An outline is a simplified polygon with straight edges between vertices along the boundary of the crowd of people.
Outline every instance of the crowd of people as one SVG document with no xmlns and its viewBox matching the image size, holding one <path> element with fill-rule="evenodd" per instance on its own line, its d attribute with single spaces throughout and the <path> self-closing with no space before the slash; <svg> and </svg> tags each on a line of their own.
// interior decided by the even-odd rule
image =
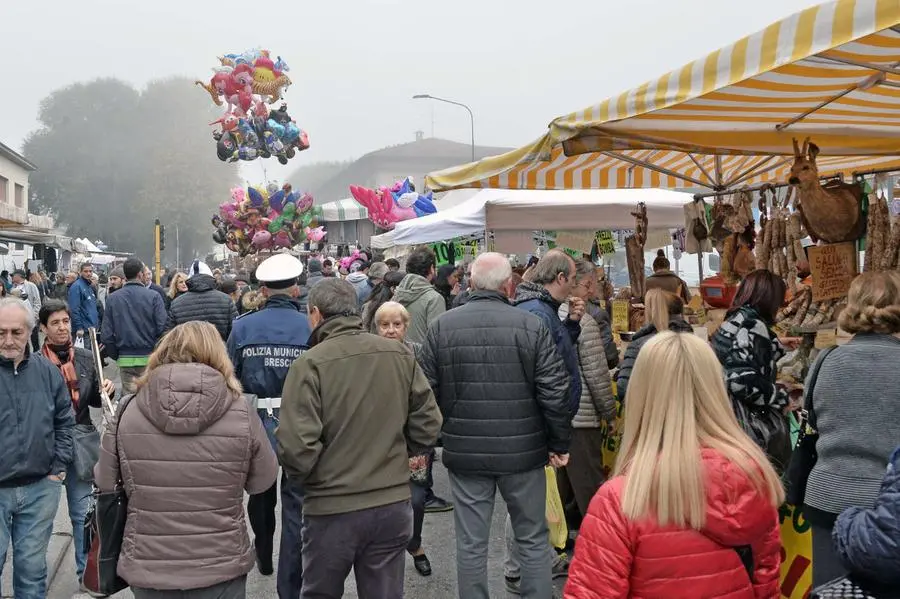
<svg viewBox="0 0 900 599">
<path fill-rule="evenodd" d="M 63 485 L 72 522 L 78 577 L 85 571 L 86 551 L 81 536 L 94 485 L 103 492 L 122 484 L 128 496 L 128 518 L 117 570 L 137 597 L 244 597 L 248 572 L 275 575 L 279 598 L 340 598 L 352 570 L 360 598 L 402 598 L 407 553 L 418 575 L 433 574 L 422 527 L 426 512 L 453 511 L 459 598 L 488 599 L 488 547 L 497 491 L 507 506 L 504 583 L 510 593 L 536 599 L 556 597 L 555 581 L 565 580 L 563 596 L 581 599 L 604 597 L 779 597 L 781 554 L 778 510 L 785 498 L 781 475 L 792 457 L 788 414 L 800 407 L 777 380 L 777 361 L 796 341 L 778 338 L 772 323 L 786 293 L 784 281 L 765 270 L 747 274 L 725 319 L 709 343 L 696 336 L 682 314 L 690 293 L 662 260 L 645 299 L 646 325 L 634 335 L 621 360 L 610 328 L 608 283 L 592 263 L 553 249 L 523 269 L 514 269 L 506 256 L 486 252 L 464 267 L 438 267 L 432 250 L 418 247 L 404 261 L 373 261 L 342 278 L 329 261 L 278 254 L 261 263 L 252 277 L 227 277 L 196 260 L 185 273 L 168 273 L 165 289 L 152 283 L 148 268 L 134 257 L 109 274 L 106 301 L 100 301 L 90 264 L 81 267 L 60 298 L 15 272 L 11 281 L 19 296 L 0 299 L 0 403 L 13 418 L 0 420 L 0 565 L 11 542 L 15 598 L 43 598 L 46 593 L 46 551 Z M 808 405 L 815 404 L 819 457 L 809 477 L 803 508 L 813 528 L 813 577 L 816 585 L 850 573 L 883 584 L 897 584 L 900 537 L 899 421 L 892 416 L 900 343 L 900 274 L 867 272 L 854 280 L 840 324 L 854 339 L 820 357 Z M 76 456 L 93 429 L 90 408 L 100 407 L 102 395 L 122 397 L 102 436 L 95 469 Z M 552 545 L 547 520 L 547 466 L 552 468 L 574 549 Z M 118 364 L 121 389 L 98 373 L 83 340 L 90 329 L 98 329 L 104 355 Z M 433 495 L 433 471 L 438 445 L 449 476 L 452 502 Z M 622 435 L 617 462 L 604 464 L 604 445 Z M 274 560 L 278 498 L 282 512 L 278 564 Z"/>
</svg>

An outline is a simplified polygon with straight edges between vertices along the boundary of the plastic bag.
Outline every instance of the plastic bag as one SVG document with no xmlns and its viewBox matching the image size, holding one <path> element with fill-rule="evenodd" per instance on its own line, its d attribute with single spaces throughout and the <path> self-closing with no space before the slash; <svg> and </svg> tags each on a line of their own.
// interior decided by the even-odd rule
<svg viewBox="0 0 900 599">
<path fill-rule="evenodd" d="M 549 466 L 545 466 L 546 484 L 546 511 L 545 513 L 548 524 L 550 541 L 553 546 L 559 549 L 564 549 L 568 540 L 568 532 L 564 509 L 558 489 L 556 477 L 555 469 Z"/>
</svg>

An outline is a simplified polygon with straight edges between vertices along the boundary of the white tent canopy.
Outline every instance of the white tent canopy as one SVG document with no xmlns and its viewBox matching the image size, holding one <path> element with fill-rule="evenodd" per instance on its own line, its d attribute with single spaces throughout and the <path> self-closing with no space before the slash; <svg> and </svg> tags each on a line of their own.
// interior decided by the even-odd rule
<svg viewBox="0 0 900 599">
<path fill-rule="evenodd" d="M 435 203 L 438 209 L 437 213 L 397 223 L 392 231 L 372 237 L 370 242 L 373 249 L 384 249 L 400 245 L 409 245 L 441 241 L 467 235 L 484 233 L 484 205 L 490 199 L 508 196 L 510 192 L 506 190 L 482 190 L 473 194 L 471 190 L 457 190 L 447 194 Z"/>
<path fill-rule="evenodd" d="M 625 230 L 635 228 L 635 219 L 631 213 L 641 201 L 647 208 L 648 225 L 652 229 L 675 228 L 685 225 L 684 205 L 692 200 L 691 194 L 659 189 L 597 189 L 585 190 L 510 191 L 506 195 L 486 201 L 484 228 L 491 231 L 576 230 L 594 229 Z"/>
<path fill-rule="evenodd" d="M 393 231 L 371 238 L 372 248 L 383 249 L 395 246 L 437 242 L 488 231 L 530 231 L 538 230 L 632 229 L 635 221 L 631 213 L 640 201 L 647 205 L 648 222 L 651 229 L 665 229 L 685 226 L 684 205 L 693 199 L 690 194 L 666 190 L 648 189 L 596 190 L 518 190 L 484 189 L 463 203 L 432 215 L 398 223 Z"/>
</svg>

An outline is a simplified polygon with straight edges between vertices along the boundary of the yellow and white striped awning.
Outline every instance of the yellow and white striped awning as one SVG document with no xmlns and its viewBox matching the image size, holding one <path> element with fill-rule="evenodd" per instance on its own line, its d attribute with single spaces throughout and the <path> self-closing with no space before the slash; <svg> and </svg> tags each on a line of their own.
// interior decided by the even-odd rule
<svg viewBox="0 0 900 599">
<path fill-rule="evenodd" d="M 793 160 L 792 139 L 810 137 L 820 147 L 819 168 L 821 174 L 862 172 L 900 167 L 900 0 L 836 0 L 807 9 L 666 75 L 586 109 L 553 120 L 546 135 L 527 146 L 502 155 L 430 174 L 425 182 L 434 190 L 473 187 L 532 189 L 646 187 L 725 189 L 767 181 L 783 183 Z"/>
</svg>

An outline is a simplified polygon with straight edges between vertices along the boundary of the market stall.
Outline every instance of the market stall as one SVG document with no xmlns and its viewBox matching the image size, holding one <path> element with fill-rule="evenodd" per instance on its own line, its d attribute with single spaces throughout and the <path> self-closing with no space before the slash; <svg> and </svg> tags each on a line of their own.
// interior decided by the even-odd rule
<svg viewBox="0 0 900 599">
<path fill-rule="evenodd" d="M 841 336 L 834 324 L 850 282 L 858 271 L 897 268 L 900 227 L 897 203 L 878 190 L 870 175 L 900 170 L 900 3 L 875 0 L 838 0 L 811 7 L 646 84 L 552 121 L 547 133 L 531 144 L 502 155 L 430 174 L 425 181 L 435 191 L 467 187 L 520 189 L 683 188 L 702 190 L 685 212 L 688 252 L 701 253 L 718 248 L 726 266 L 715 290 L 724 304 L 740 274 L 734 267 L 737 255 L 750 260 L 749 268 L 768 268 L 786 280 L 795 298 L 780 315 L 783 332 L 804 335 L 806 356 L 794 354 L 783 366 L 801 381 L 815 349 L 835 344 Z M 783 543 L 782 594 L 791 599 L 807 596 L 811 583 L 811 540 L 801 508 L 787 505 L 781 510 Z M 758 206 L 758 222 L 746 218 L 747 196 L 762 191 L 765 197 L 749 199 Z M 799 283 L 799 261 L 808 261 L 812 279 Z M 811 235 L 813 248 L 807 251 L 802 239 Z M 703 197 L 717 197 L 711 206 L 701 201 Z M 787 197 L 787 184 L 794 186 L 794 198 Z M 866 250 L 866 261 L 858 263 L 861 249 Z"/>
<path fill-rule="evenodd" d="M 899 168 L 897 140 L 900 133 L 900 95 L 895 92 L 900 78 L 900 34 L 892 29 L 900 24 L 900 5 L 872 0 L 839 0 L 811 7 L 659 78 L 594 105 L 553 120 L 547 133 L 531 144 L 498 156 L 429 174 L 425 181 L 433 191 L 459 188 L 554 189 L 629 187 L 697 188 L 719 191 L 757 183 L 786 181 L 793 160 L 791 138 L 811 136 L 822 150 L 819 162 L 820 175 Z"/>
<path fill-rule="evenodd" d="M 372 238 L 372 247 L 382 249 L 395 246 L 437 242 L 470 235 L 480 235 L 487 231 L 493 233 L 496 241 L 501 232 L 526 232 L 529 238 L 534 230 L 581 230 L 588 226 L 597 229 L 631 229 L 635 225 L 630 213 L 641 202 L 647 206 L 648 216 L 654 228 L 665 229 L 680 227 L 683 223 L 683 205 L 691 200 L 688 194 L 664 190 L 626 190 L 580 190 L 570 191 L 482 190 L 463 203 L 431 215 L 397 224 L 393 231 Z M 498 246 L 497 251 L 507 251 Z"/>
<path fill-rule="evenodd" d="M 425 243 L 431 243 L 474 234 L 482 234 L 484 230 L 484 206 L 489 199 L 505 197 L 510 193 L 505 190 L 483 190 L 473 194 L 468 189 L 447 193 L 447 203 L 454 202 L 454 194 L 464 193 L 469 198 L 461 203 L 456 203 L 445 209 L 444 201 L 436 202 L 438 209 L 437 213 L 397 223 L 394 229 L 371 238 L 371 247 L 381 249 Z"/>
<path fill-rule="evenodd" d="M 371 237 L 376 233 L 375 225 L 368 219 L 368 211 L 351 197 L 326 203 L 314 207 L 314 211 L 320 223 L 324 224 L 328 237 L 328 242 L 332 244 L 357 243 L 367 246 Z"/>
</svg>

